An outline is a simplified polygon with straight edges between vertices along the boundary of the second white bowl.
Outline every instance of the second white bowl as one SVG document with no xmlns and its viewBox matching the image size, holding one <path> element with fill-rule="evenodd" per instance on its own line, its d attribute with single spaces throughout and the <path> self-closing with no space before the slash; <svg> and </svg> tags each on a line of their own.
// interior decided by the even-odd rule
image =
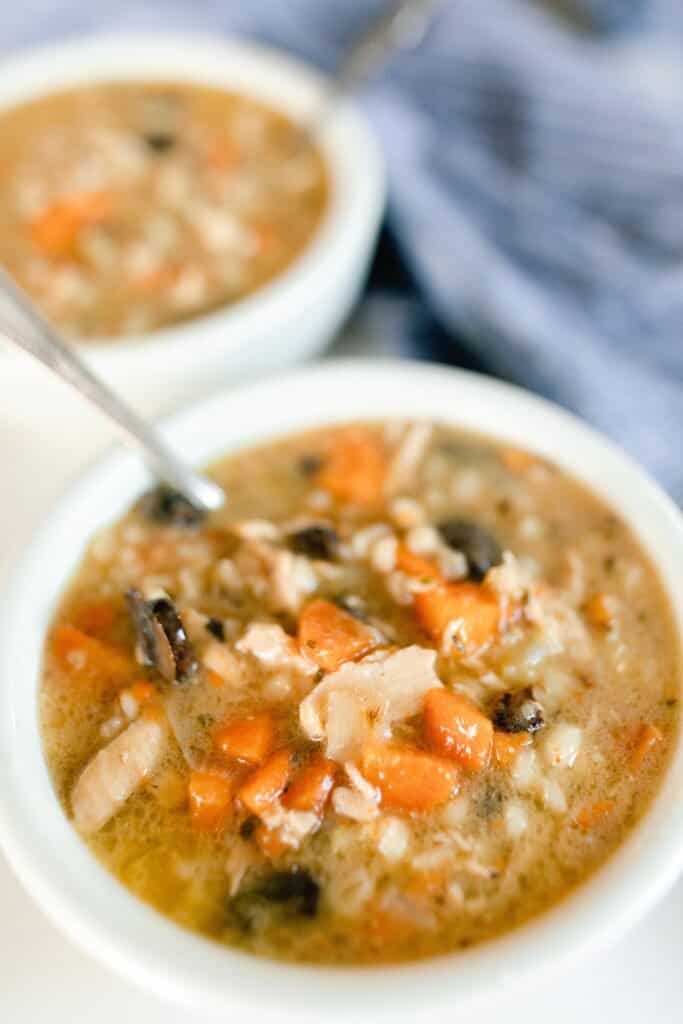
<svg viewBox="0 0 683 1024">
<path fill-rule="evenodd" d="M 343 103 L 318 138 L 331 176 L 331 200 L 317 233 L 300 257 L 281 275 L 243 300 L 180 325 L 135 338 L 78 346 L 92 368 L 148 413 L 169 409 L 228 380 L 279 368 L 318 353 L 328 344 L 350 312 L 366 276 L 384 206 L 385 180 L 382 158 L 370 128 L 360 114 Z M 3 63 L 0 81 L 0 111 L 54 91 L 105 81 L 174 81 L 208 85 L 251 95 L 298 121 L 318 109 L 326 94 L 326 78 L 302 63 L 273 50 L 244 41 L 167 35 L 138 34 L 88 38 L 46 46 Z"/>
</svg>

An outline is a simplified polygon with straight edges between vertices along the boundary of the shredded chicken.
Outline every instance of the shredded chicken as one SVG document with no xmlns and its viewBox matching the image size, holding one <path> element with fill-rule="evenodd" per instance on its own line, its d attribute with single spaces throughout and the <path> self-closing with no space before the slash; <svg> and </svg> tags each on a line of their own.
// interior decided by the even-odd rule
<svg viewBox="0 0 683 1024">
<path fill-rule="evenodd" d="M 347 762 L 344 767 L 350 783 L 350 787 L 338 787 L 333 791 L 332 798 L 333 807 L 336 813 L 359 822 L 368 822 L 377 817 L 379 813 L 380 792 L 367 781 L 352 762 Z"/>
<path fill-rule="evenodd" d="M 369 733 L 386 733 L 392 723 L 408 718 L 420 711 L 426 691 L 442 685 L 435 671 L 436 651 L 413 645 L 380 658 L 376 656 L 356 663 L 349 662 L 323 679 L 300 705 L 300 724 L 307 736 L 314 741 L 326 741 L 327 756 L 339 761 L 352 761 L 358 754 Z"/>
<path fill-rule="evenodd" d="M 427 423 L 417 423 L 408 427 L 390 464 L 385 484 L 385 490 L 388 495 L 393 495 L 405 488 L 409 488 L 415 481 L 415 475 L 420 462 L 424 455 L 432 434 L 432 426 Z"/>
<path fill-rule="evenodd" d="M 166 733 L 162 724 L 155 720 L 142 718 L 135 721 L 92 758 L 79 777 L 74 788 L 71 800 L 75 824 L 84 834 L 97 831 L 118 812 L 127 800 L 159 764 L 165 748 Z"/>
<path fill-rule="evenodd" d="M 242 672 L 239 660 L 226 644 L 217 640 L 208 642 L 202 657 L 204 667 L 216 673 L 226 682 L 233 686 L 241 685 L 242 679 Z"/>
<path fill-rule="evenodd" d="M 264 667 L 279 668 L 288 668 L 306 675 L 315 675 L 319 669 L 317 665 L 299 653 L 293 639 L 278 624 L 266 623 L 251 623 L 235 646 L 240 653 L 253 655 Z"/>
<path fill-rule="evenodd" d="M 308 558 L 285 549 L 281 549 L 259 539 L 248 539 L 242 545 L 235 558 L 235 563 L 244 582 L 256 597 L 267 600 L 274 611 L 297 612 L 306 596 L 314 592 L 318 584 L 317 577 Z"/>
<path fill-rule="evenodd" d="M 277 831 L 280 840 L 286 845 L 297 850 L 304 838 L 316 830 L 320 824 L 320 818 L 312 812 L 291 810 L 285 810 L 277 800 L 261 816 L 265 825 L 272 830 Z"/>
<path fill-rule="evenodd" d="M 259 855 L 254 844 L 238 837 L 233 844 L 229 852 L 225 867 L 230 879 L 230 895 L 234 896 L 238 892 L 245 874 L 259 861 Z"/>
</svg>

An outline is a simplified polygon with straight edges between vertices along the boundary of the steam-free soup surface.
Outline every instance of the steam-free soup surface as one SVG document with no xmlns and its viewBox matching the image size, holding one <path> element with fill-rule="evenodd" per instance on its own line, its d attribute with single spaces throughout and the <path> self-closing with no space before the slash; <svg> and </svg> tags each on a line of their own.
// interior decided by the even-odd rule
<svg viewBox="0 0 683 1024">
<path fill-rule="evenodd" d="M 0 261 L 63 331 L 82 340 L 141 334 L 191 318 L 243 298 L 282 272 L 305 249 L 320 223 L 327 200 L 328 184 L 323 158 L 316 149 L 293 144 L 296 128 L 284 115 L 242 95 L 181 83 L 107 83 L 53 94 L 0 114 Z"/>
<path fill-rule="evenodd" d="M 92 544 L 57 613 L 46 647 L 41 699 L 45 752 L 59 799 L 95 855 L 124 885 L 182 926 L 260 955 L 310 962 L 362 964 L 405 960 L 461 949 L 515 927 L 563 898 L 598 867 L 628 835 L 654 796 L 676 740 L 680 686 L 679 652 L 669 605 L 653 567 L 620 517 L 558 468 L 528 453 L 437 425 L 386 423 L 321 430 L 232 455 L 212 470 L 231 496 L 227 509 L 204 518 L 178 496 L 163 490 L 150 493 Z"/>
</svg>

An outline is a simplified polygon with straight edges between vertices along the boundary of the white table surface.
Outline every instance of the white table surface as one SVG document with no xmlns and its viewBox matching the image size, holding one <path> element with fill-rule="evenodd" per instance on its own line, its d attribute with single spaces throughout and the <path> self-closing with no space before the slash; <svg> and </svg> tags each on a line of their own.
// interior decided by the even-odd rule
<svg viewBox="0 0 683 1024">
<path fill-rule="evenodd" d="M 469 1024 L 468 1017 L 479 1024 L 586 1024 L 651 1024 L 683 1022 L 683 881 L 641 924 L 612 951 L 489 1008 L 457 1017 L 457 1024 Z M 0 1024 L 75 1024 L 82 1021 L 116 1024 L 126 1021 L 149 1024 L 198 1024 L 200 1018 L 163 1004 L 117 979 L 74 947 L 48 921 L 16 881 L 0 853 Z M 50 505 L 68 483 L 112 438 L 107 425 L 39 368 L 3 359 L 0 351 L 0 579 Z M 357 339 L 345 344 L 348 350 L 366 349 L 366 343 Z"/>
</svg>

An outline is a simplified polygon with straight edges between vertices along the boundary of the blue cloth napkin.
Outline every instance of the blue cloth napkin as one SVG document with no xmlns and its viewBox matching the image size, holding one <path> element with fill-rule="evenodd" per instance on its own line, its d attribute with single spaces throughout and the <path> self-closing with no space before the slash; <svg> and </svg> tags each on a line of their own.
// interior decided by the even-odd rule
<svg viewBox="0 0 683 1024">
<path fill-rule="evenodd" d="M 678 447 L 683 430 L 683 145 L 683 4 L 678 0 L 573 0 L 583 30 L 579 34 L 529 0 L 445 0 L 422 44 L 396 58 L 359 97 L 381 138 L 388 160 L 390 187 L 388 225 L 396 248 L 382 247 L 383 259 L 373 279 L 375 289 L 396 281 L 403 295 L 400 316 L 374 317 L 376 329 L 400 332 L 405 346 L 506 377 L 546 395 L 575 410 L 619 441 L 651 469 L 679 501 L 683 501 L 683 466 Z M 58 34 L 157 26 L 241 33 L 274 43 L 331 70 L 349 40 L 384 5 L 382 0 L 286 0 L 166 0 L 159 4 L 129 0 L 62 0 L 26 0 L 19 8 L 9 4 L 0 14 L 0 44 L 7 49 Z M 405 303 L 405 289 L 412 289 L 414 302 Z M 405 266 L 396 278 L 397 260 Z"/>
</svg>

